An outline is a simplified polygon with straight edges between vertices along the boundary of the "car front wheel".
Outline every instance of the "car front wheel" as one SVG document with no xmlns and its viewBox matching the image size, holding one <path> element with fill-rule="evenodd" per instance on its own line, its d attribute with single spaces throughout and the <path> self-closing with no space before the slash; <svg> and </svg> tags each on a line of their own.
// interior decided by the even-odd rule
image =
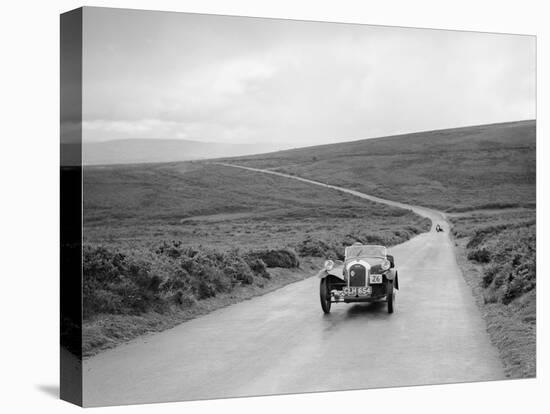
<svg viewBox="0 0 550 414">
<path fill-rule="evenodd" d="M 395 300 L 394 293 L 393 282 L 388 280 L 386 289 L 387 295 L 387 309 L 389 314 L 393 313 L 394 309 L 394 298 Z"/>
<path fill-rule="evenodd" d="M 326 314 L 330 313 L 331 304 L 330 289 L 329 284 L 326 277 L 322 279 L 321 278 L 320 287 L 320 296 L 321 306 L 324 313 Z"/>
</svg>

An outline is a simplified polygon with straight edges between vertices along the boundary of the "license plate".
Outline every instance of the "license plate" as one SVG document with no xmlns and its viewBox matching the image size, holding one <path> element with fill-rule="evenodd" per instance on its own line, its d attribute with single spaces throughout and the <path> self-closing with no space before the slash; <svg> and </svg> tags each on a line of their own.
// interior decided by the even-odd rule
<svg viewBox="0 0 550 414">
<path fill-rule="evenodd" d="M 343 294 L 346 296 L 367 296 L 371 294 L 371 288 L 372 287 L 369 286 L 365 287 L 344 287 L 343 290 Z"/>
<path fill-rule="evenodd" d="M 382 282 L 382 275 L 380 274 L 373 274 L 369 276 L 369 280 L 370 284 L 381 284 Z"/>
</svg>

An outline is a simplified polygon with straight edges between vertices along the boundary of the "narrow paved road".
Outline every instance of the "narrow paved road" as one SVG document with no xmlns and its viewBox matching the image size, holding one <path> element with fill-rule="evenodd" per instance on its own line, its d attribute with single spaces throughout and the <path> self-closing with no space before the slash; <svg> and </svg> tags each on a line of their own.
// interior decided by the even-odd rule
<svg viewBox="0 0 550 414">
<path fill-rule="evenodd" d="M 395 314 L 388 315 L 384 304 L 333 304 L 331 315 L 323 315 L 318 296 L 318 279 L 313 277 L 290 285 L 266 295 L 218 310 L 158 334 L 142 337 L 84 361 L 84 404 L 88 406 L 322 391 L 503 379 L 504 372 L 496 350 L 490 343 L 483 321 L 468 287 L 465 283 L 456 262 L 448 226 L 442 213 L 434 210 L 385 200 L 358 192 L 274 172 L 236 166 L 250 171 L 273 174 L 346 192 L 362 198 L 412 210 L 443 225 L 445 233 L 436 233 L 433 229 L 391 249 L 398 267 L 401 291 L 397 294 Z"/>
</svg>

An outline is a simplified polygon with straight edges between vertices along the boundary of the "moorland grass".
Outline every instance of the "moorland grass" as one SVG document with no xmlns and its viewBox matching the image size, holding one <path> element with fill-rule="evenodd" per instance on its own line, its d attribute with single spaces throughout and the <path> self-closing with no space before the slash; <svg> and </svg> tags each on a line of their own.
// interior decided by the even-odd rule
<svg viewBox="0 0 550 414">
<path fill-rule="evenodd" d="M 282 151 L 266 154 L 225 159 L 225 162 L 259 168 L 268 168 L 278 171 L 357 190 L 391 200 L 427 206 L 449 211 L 466 211 L 474 208 L 533 207 L 535 201 L 536 147 L 535 121 L 516 122 L 423 132 L 376 139 L 371 139 Z"/>
<path fill-rule="evenodd" d="M 485 213 L 479 211 L 457 216 L 449 216 L 453 226 L 453 233 L 458 247 L 457 252 L 458 260 L 463 269 L 464 276 L 471 287 L 487 322 L 489 333 L 493 342 L 498 348 L 505 366 L 506 375 L 511 378 L 535 377 L 536 371 L 536 237 L 535 211 L 525 209 L 521 211 L 506 211 Z"/>
</svg>

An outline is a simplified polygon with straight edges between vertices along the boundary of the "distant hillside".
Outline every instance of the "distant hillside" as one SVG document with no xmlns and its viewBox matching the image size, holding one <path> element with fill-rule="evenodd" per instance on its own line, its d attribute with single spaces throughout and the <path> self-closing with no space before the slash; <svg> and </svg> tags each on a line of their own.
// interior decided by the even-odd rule
<svg viewBox="0 0 550 414">
<path fill-rule="evenodd" d="M 237 156 L 275 150 L 276 146 L 249 144 L 227 144 L 171 139 L 129 139 L 125 140 L 114 140 L 96 143 L 88 143 L 83 145 L 83 163 L 87 165 L 118 164 L 164 162 L 184 161 L 219 157 L 224 156 Z"/>
<path fill-rule="evenodd" d="M 532 206 L 536 199 L 536 125 L 535 120 L 422 132 L 396 136 L 309 147 L 251 156 L 226 159 L 232 163 L 260 168 L 268 168 L 358 190 L 385 198 L 450 210 L 497 207 Z"/>
</svg>

